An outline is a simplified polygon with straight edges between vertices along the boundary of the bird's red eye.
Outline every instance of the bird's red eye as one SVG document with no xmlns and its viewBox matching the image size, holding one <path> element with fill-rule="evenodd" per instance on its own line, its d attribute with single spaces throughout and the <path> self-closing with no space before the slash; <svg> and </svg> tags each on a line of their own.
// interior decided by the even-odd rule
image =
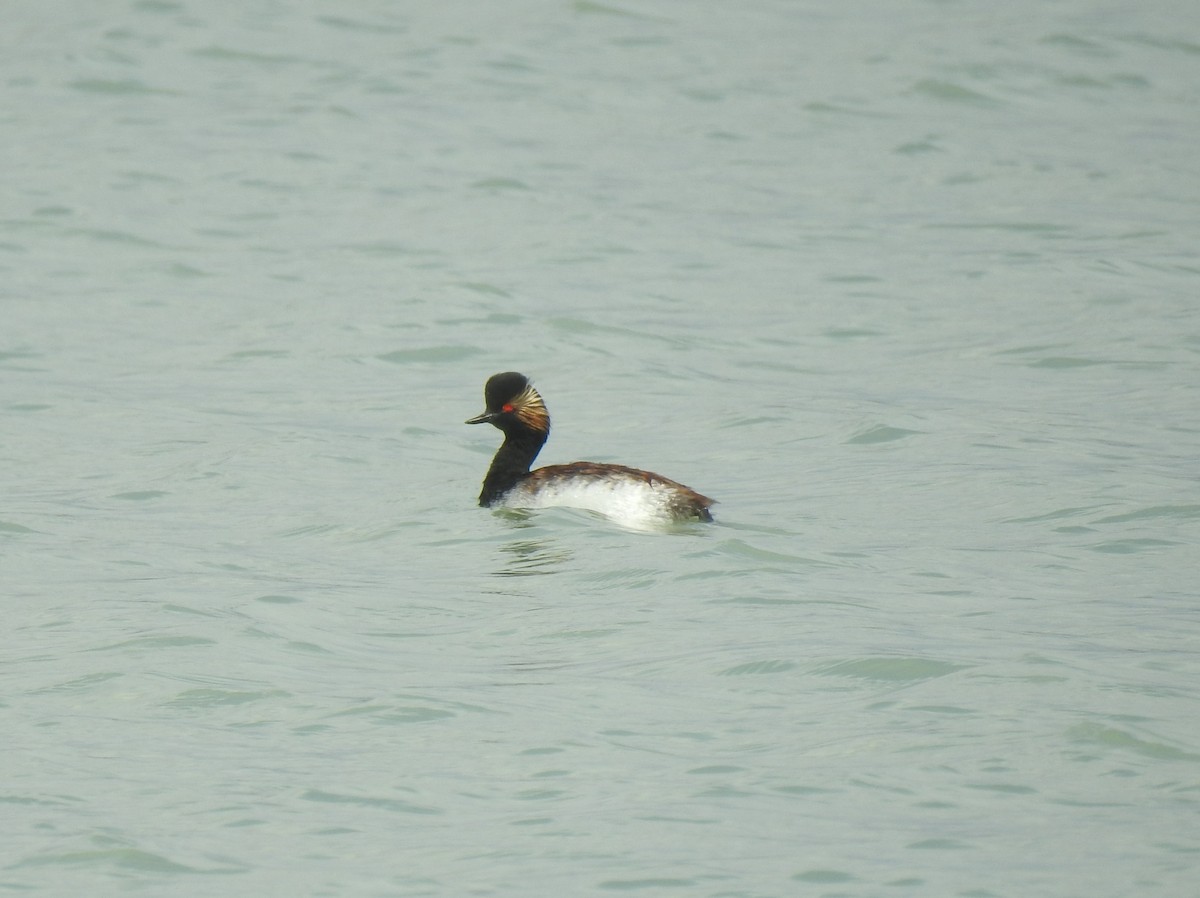
<svg viewBox="0 0 1200 898">
<path fill-rule="evenodd" d="M 502 412 L 509 413 L 514 410 L 514 406 L 510 403 L 507 403 L 502 406 Z"/>
</svg>

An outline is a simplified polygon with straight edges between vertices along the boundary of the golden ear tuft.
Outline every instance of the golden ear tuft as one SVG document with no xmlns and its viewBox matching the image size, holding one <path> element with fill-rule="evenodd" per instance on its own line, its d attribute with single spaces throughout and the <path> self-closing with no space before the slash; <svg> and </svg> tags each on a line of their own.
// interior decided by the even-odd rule
<svg viewBox="0 0 1200 898">
<path fill-rule="evenodd" d="M 529 427 L 542 432 L 549 431 L 549 416 L 541 396 L 531 384 L 527 384 L 524 390 L 511 401 L 516 415 L 521 421 Z"/>
</svg>

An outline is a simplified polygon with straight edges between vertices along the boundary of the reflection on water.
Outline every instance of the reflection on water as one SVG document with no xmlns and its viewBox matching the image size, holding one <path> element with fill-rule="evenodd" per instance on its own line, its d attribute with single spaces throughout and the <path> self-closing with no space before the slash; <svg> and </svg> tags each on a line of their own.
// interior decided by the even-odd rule
<svg viewBox="0 0 1200 898">
<path fill-rule="evenodd" d="M 560 572 L 564 563 L 571 560 L 573 552 L 549 536 L 536 539 L 528 539 L 509 542 L 498 549 L 505 564 L 501 569 L 493 571 L 494 576 L 509 577 L 520 577 L 544 575 Z M 533 527 L 527 521 L 517 526 Z"/>
</svg>

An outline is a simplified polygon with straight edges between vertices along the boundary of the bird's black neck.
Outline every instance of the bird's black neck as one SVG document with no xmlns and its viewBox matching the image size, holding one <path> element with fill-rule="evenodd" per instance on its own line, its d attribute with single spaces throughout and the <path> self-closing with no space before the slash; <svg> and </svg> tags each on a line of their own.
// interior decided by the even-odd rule
<svg viewBox="0 0 1200 898">
<path fill-rule="evenodd" d="M 506 433 L 504 442 L 497 452 L 485 477 L 479 499 L 479 506 L 489 506 L 496 502 L 518 482 L 527 475 L 533 462 L 547 439 L 547 434 L 542 432 L 525 431 L 520 433 Z"/>
</svg>

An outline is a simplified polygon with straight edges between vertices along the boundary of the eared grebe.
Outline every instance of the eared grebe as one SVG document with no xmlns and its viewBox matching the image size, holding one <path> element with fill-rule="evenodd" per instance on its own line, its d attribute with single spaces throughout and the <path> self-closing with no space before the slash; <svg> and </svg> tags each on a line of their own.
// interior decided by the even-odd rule
<svg viewBox="0 0 1200 898">
<path fill-rule="evenodd" d="M 549 466 L 530 471 L 530 467 L 549 436 L 550 419 L 541 396 L 523 374 L 508 371 L 491 376 L 484 387 L 486 411 L 464 422 L 468 424 L 491 423 L 506 435 L 484 479 L 479 505 L 524 508 L 567 506 L 595 511 L 633 526 L 689 520 L 712 521 L 709 507 L 714 501 L 681 484 L 654 473 L 614 464 L 579 462 Z"/>
</svg>

